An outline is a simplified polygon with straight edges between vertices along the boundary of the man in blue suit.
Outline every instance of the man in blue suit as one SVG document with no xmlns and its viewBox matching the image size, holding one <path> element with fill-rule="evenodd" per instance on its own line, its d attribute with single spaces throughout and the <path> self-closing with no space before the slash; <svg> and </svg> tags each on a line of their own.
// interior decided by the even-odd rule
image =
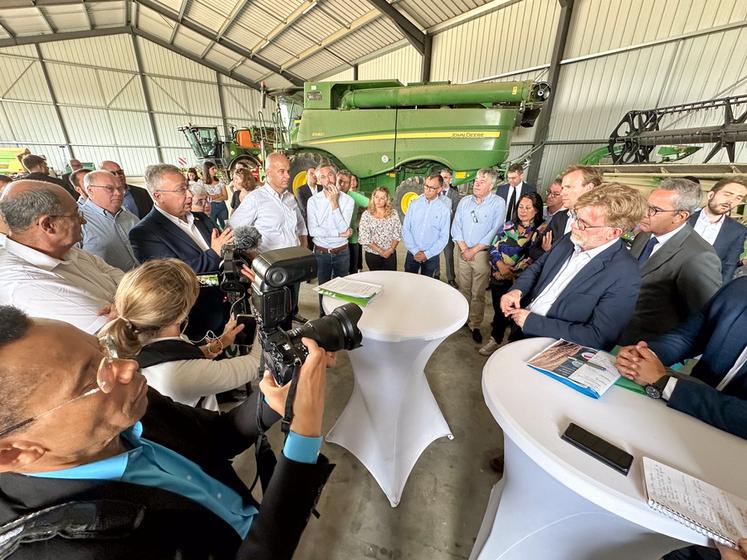
<svg viewBox="0 0 747 560">
<path fill-rule="evenodd" d="M 129 238 L 136 258 L 141 262 L 151 259 L 164 258 L 177 258 L 182 260 L 194 270 L 196 274 L 218 273 L 222 246 L 234 240 L 230 228 L 222 233 L 212 228 L 212 224 L 202 212 L 191 213 L 192 195 L 188 188 L 186 179 L 177 167 L 167 164 L 149 165 L 145 171 L 145 183 L 155 203 L 150 212 L 130 231 Z M 185 333 L 192 338 L 201 339 L 209 329 L 217 333 L 221 332 L 227 317 L 222 294 L 217 287 L 203 287 L 190 315 L 190 322 Z"/>
<path fill-rule="evenodd" d="M 646 202 L 640 193 L 628 186 L 610 183 L 589 191 L 577 200 L 574 207 L 576 216 L 570 233 L 561 238 L 556 245 L 521 274 L 509 292 L 501 298 L 501 309 L 516 325 L 511 336 L 512 340 L 533 336 L 560 338 L 600 349 L 612 349 L 634 311 L 640 285 L 640 277 L 637 264 L 619 238 L 639 222 L 646 208 Z"/>
<path fill-rule="evenodd" d="M 726 431 L 747 439 L 747 338 L 744 334 L 747 330 L 747 277 L 742 277 L 724 285 L 700 311 L 674 329 L 651 340 L 622 348 L 618 354 L 617 367 L 623 375 L 643 386 L 652 386 L 646 393 L 655 398 L 662 398 L 669 406 Z M 701 355 L 689 378 L 676 378 L 664 367 Z"/>
<path fill-rule="evenodd" d="M 740 258 L 747 235 L 747 227 L 728 216 L 732 209 L 742 203 L 747 195 L 747 176 L 739 176 L 720 180 L 716 183 L 708 194 L 707 205 L 702 209 L 692 214 L 688 222 L 701 237 L 713 246 L 721 261 L 723 282 L 725 283 L 732 279 L 736 270 L 740 263 Z"/>
<path fill-rule="evenodd" d="M 536 192 L 536 186 L 523 181 L 523 168 L 520 163 L 516 163 L 509 166 L 506 177 L 507 182 L 497 186 L 496 190 L 496 194 L 506 202 L 506 221 L 516 222 L 518 216 L 517 212 L 518 202 L 522 194 L 532 192 Z"/>
</svg>

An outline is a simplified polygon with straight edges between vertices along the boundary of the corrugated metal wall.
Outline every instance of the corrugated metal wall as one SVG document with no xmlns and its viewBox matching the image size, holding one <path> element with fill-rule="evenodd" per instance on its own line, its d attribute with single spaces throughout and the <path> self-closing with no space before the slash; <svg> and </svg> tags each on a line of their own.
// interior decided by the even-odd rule
<svg viewBox="0 0 747 560">
<path fill-rule="evenodd" d="M 140 79 L 130 34 L 47 43 L 39 46 L 75 154 L 81 161 L 97 163 L 103 159 L 116 159 L 131 175 L 139 175 L 147 164 L 158 162 L 155 138 L 150 125 L 145 95 Z M 145 81 L 150 93 L 156 132 L 165 162 L 175 163 L 182 157 L 191 163 L 195 158 L 178 127 L 188 123 L 218 126 L 221 136 L 223 132 L 218 80 L 215 72 L 141 38 L 135 38 L 140 47 Z M 0 72 L 7 84 L 0 92 L 0 145 L 28 146 L 32 152 L 44 154 L 55 169 L 63 169 L 68 159 L 67 149 L 58 147 L 65 142 L 34 46 L 0 48 Z M 222 78 L 226 122 L 238 126 L 256 124 L 262 100 L 259 93 L 232 79 Z M 270 102 L 264 114 L 269 117 L 274 105 Z"/>
</svg>

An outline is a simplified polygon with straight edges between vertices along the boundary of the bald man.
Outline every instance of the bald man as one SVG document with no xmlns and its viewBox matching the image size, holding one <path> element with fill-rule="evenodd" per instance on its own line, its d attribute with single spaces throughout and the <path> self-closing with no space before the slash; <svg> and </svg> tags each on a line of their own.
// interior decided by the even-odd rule
<svg viewBox="0 0 747 560">
<path fill-rule="evenodd" d="M 146 189 L 133 185 L 127 183 L 125 172 L 117 162 L 106 160 L 100 163 L 98 169 L 100 170 L 107 171 L 116 177 L 120 186 L 125 189 L 124 201 L 123 203 L 124 207 L 140 219 L 144 218 L 150 211 L 153 206 L 153 201 L 150 195 Z"/>
<path fill-rule="evenodd" d="M 8 233 L 5 248 L 0 254 L 0 305 L 14 305 L 34 317 L 56 319 L 69 323 L 90 334 L 96 333 L 110 318 L 116 288 L 124 273 L 101 259 L 74 246 L 81 241 L 81 227 L 85 222 L 74 199 L 62 187 L 41 181 L 21 180 L 7 185 L 0 198 L 0 215 L 6 223 Z"/>
</svg>

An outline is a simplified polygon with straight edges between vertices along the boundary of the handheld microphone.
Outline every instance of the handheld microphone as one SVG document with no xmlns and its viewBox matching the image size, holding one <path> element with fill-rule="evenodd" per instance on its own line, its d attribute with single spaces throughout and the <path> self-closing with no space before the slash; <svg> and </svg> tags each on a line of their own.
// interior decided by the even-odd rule
<svg viewBox="0 0 747 560">
<path fill-rule="evenodd" d="M 222 249 L 222 256 L 225 256 L 226 251 L 229 250 L 241 253 L 256 250 L 261 242 L 262 237 L 259 231 L 254 226 L 241 226 L 233 229 L 234 238 L 232 243 L 224 245 Z"/>
</svg>

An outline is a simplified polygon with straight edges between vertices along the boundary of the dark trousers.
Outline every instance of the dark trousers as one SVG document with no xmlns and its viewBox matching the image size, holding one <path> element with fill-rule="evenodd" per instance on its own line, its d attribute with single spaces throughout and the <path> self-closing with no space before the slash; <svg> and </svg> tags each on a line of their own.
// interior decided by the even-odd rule
<svg viewBox="0 0 747 560">
<path fill-rule="evenodd" d="M 500 308 L 500 303 L 501 297 L 509 291 L 513 282 L 502 282 L 491 281 L 490 287 L 494 316 L 492 325 L 491 336 L 494 340 L 500 344 L 503 340 L 506 328 L 514 323 L 509 318 L 505 317 Z"/>
<path fill-rule="evenodd" d="M 346 247 L 345 250 L 338 253 L 322 253 L 317 250 L 314 253 L 317 263 L 317 267 L 318 283 L 320 286 L 333 278 L 347 276 L 349 272 L 350 252 Z M 320 310 L 320 316 L 324 316 L 324 311 L 322 305 L 322 295 L 319 296 Z"/>
<path fill-rule="evenodd" d="M 450 235 L 449 239 L 443 253 L 445 259 L 447 280 L 449 283 L 454 282 L 456 277 L 455 273 L 454 256 L 454 243 Z"/>
<path fill-rule="evenodd" d="M 693 545 L 688 547 L 676 550 L 664 556 L 662 560 L 719 560 L 721 556 L 717 549 Z"/>
<path fill-rule="evenodd" d="M 438 271 L 440 255 L 436 255 L 423 262 L 416 261 L 412 253 L 408 252 L 406 258 L 404 269 L 405 272 L 415 273 L 419 273 L 426 276 L 435 278 Z"/>
<path fill-rule="evenodd" d="M 222 201 L 218 202 L 211 202 L 211 211 L 210 216 L 213 220 L 221 229 L 221 230 L 225 228 L 226 221 L 228 218 L 228 210 L 225 202 Z"/>
<path fill-rule="evenodd" d="M 396 271 L 397 267 L 397 262 L 396 253 L 392 253 L 389 258 L 383 258 L 382 256 L 369 252 L 365 252 L 365 261 L 370 271 L 385 270 L 389 270 Z"/>
<path fill-rule="evenodd" d="M 361 270 L 362 270 L 361 261 L 361 248 L 360 244 L 356 243 L 349 243 L 348 246 L 350 257 L 349 273 L 354 274 Z"/>
</svg>

